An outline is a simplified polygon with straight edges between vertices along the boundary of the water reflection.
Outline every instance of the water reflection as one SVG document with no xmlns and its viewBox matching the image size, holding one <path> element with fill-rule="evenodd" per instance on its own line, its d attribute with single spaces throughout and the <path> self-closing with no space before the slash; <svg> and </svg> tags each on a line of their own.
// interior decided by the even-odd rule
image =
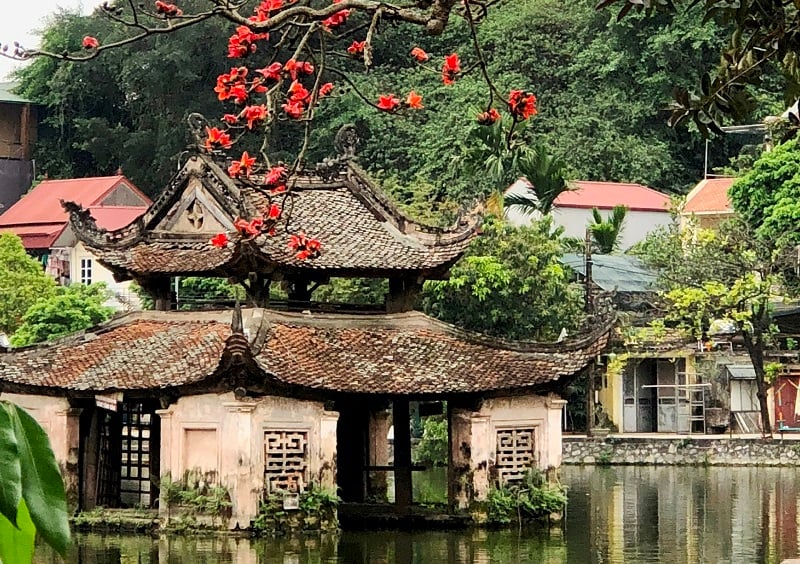
<svg viewBox="0 0 800 564">
<path fill-rule="evenodd" d="M 569 507 L 563 528 L 518 530 L 398 533 L 383 531 L 283 539 L 257 539 L 204 536 L 176 536 L 170 537 L 78 535 L 67 562 L 108 564 L 205 564 L 316 564 L 509 563 L 685 563 L 778 563 L 784 558 L 800 556 L 798 517 L 798 470 L 788 468 L 567 467 L 562 470 L 562 479 L 569 487 Z M 43 547 L 38 550 L 35 562 L 51 564 L 59 561 Z"/>
</svg>

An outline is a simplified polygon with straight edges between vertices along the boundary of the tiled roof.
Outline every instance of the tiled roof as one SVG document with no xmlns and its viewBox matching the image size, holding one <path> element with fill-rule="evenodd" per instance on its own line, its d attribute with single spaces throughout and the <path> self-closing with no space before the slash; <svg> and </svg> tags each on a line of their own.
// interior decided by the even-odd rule
<svg viewBox="0 0 800 564">
<path fill-rule="evenodd" d="M 89 178 L 43 181 L 2 214 L 0 218 L 0 232 L 12 232 L 19 235 L 27 249 L 43 249 L 50 248 L 68 224 L 69 216 L 60 204 L 61 200 L 74 201 L 85 207 L 89 208 L 96 219 L 99 227 L 110 230 L 117 229 L 131 223 L 146 210 L 146 206 L 99 206 L 105 196 L 122 182 L 141 197 L 145 203 L 150 203 L 149 198 L 142 194 L 123 176 Z"/>
<path fill-rule="evenodd" d="M 574 189 L 569 190 L 559 195 L 554 202 L 554 207 L 590 208 L 611 209 L 618 205 L 623 205 L 632 211 L 652 211 L 668 213 L 669 197 L 662 193 L 640 184 L 632 183 L 599 182 L 593 181 L 576 181 L 571 183 Z"/>
<path fill-rule="evenodd" d="M 477 232 L 477 218 L 445 230 L 418 225 L 405 217 L 376 189 L 365 180 L 361 171 L 350 165 L 332 178 L 324 180 L 310 174 L 298 177 L 283 208 L 289 210 L 289 225 L 279 224 L 278 237 L 263 236 L 232 251 L 214 251 L 208 242 L 208 233 L 176 235 L 159 230 L 159 223 L 181 196 L 191 174 L 202 175 L 204 187 L 222 201 L 220 207 L 235 210 L 245 209 L 252 216 L 267 203 L 266 197 L 254 189 L 234 183 L 218 166 L 205 156 L 197 155 L 185 168 L 139 222 L 117 232 L 95 233 L 80 226 L 80 220 L 72 219 L 78 235 L 99 259 L 111 269 L 124 275 L 170 273 L 186 275 L 228 271 L 236 265 L 228 263 L 246 255 L 268 268 L 354 274 L 412 270 L 421 271 L 446 268 L 463 253 Z M 291 232 L 304 232 L 322 241 L 322 255 L 311 260 L 297 260 L 287 246 L 286 228 Z"/>
<path fill-rule="evenodd" d="M 503 342 L 467 333 L 418 313 L 361 316 L 289 314 L 262 310 L 245 310 L 245 317 L 249 335 L 261 334 L 261 346 L 254 352 L 257 363 L 279 383 L 315 391 L 378 394 L 426 394 L 471 393 L 548 386 L 579 371 L 604 348 L 609 331 L 601 331 L 573 343 L 545 344 Z M 142 312 L 125 316 L 83 336 L 79 335 L 46 344 L 0 354 L 0 387 L 4 381 L 19 386 L 48 386 L 75 391 L 154 390 L 197 384 L 216 372 L 230 330 L 230 311 L 222 312 Z M 259 333 L 256 318 L 266 323 Z"/>
<path fill-rule="evenodd" d="M 735 182 L 736 178 L 724 177 L 726 178 L 712 178 L 704 179 L 693 188 L 687 196 L 682 213 L 688 214 L 695 213 L 728 213 L 733 211 L 728 196 L 728 191 L 731 186 Z"/>
<path fill-rule="evenodd" d="M 0 82 L 0 102 L 5 103 L 14 103 L 23 104 L 32 103 L 32 102 L 12 92 L 14 90 L 19 86 L 19 82 Z"/>
</svg>

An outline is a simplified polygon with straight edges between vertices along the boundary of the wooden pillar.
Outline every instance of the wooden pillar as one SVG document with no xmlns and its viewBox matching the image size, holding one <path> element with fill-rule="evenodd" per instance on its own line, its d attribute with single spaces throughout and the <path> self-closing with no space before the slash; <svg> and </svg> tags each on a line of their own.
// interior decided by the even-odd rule
<svg viewBox="0 0 800 564">
<path fill-rule="evenodd" d="M 248 299 L 251 305 L 262 308 L 269 307 L 270 297 L 270 288 L 272 279 L 258 272 L 252 272 L 248 275 L 246 283 L 242 284 L 246 291 Z"/>
<path fill-rule="evenodd" d="M 166 276 L 155 276 L 137 281 L 144 291 L 153 299 L 154 309 L 158 311 L 169 311 L 171 303 L 171 296 L 170 277 Z"/>
<path fill-rule="evenodd" d="M 413 497 L 412 486 L 411 435 L 409 421 L 410 415 L 408 398 L 396 398 L 393 402 L 394 448 L 395 501 L 398 508 L 407 508 L 411 505 Z"/>
<path fill-rule="evenodd" d="M 387 313 L 397 313 L 413 310 L 417 298 L 423 286 L 415 278 L 403 277 L 394 277 L 389 279 L 389 294 L 386 301 L 386 307 Z"/>
<path fill-rule="evenodd" d="M 290 310 L 295 309 L 306 309 L 310 303 L 311 297 L 310 285 L 308 280 L 303 278 L 293 278 L 288 280 L 288 306 Z"/>
</svg>

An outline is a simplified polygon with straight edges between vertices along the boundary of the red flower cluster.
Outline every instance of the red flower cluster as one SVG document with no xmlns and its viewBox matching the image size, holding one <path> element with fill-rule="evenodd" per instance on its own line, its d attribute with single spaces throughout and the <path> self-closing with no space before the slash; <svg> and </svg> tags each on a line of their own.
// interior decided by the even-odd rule
<svg viewBox="0 0 800 564">
<path fill-rule="evenodd" d="M 231 147 L 232 143 L 230 136 L 225 132 L 215 127 L 210 128 L 206 128 L 208 136 L 205 145 L 207 150 L 211 151 L 218 148 L 227 149 Z"/>
<path fill-rule="evenodd" d="M 234 223 L 234 227 L 243 238 L 251 238 L 259 235 L 264 225 L 264 220 L 260 216 L 249 221 L 239 218 Z"/>
<path fill-rule="evenodd" d="M 457 75 L 461 72 L 460 62 L 458 54 L 454 53 L 445 57 L 445 60 L 442 67 L 442 77 L 444 84 L 449 85 L 453 83 Z"/>
<path fill-rule="evenodd" d="M 228 169 L 228 173 L 231 177 L 236 178 L 240 176 L 249 176 L 251 170 L 255 163 L 256 159 L 255 157 L 250 157 L 247 151 L 244 151 L 239 161 L 232 162 Z"/>
<path fill-rule="evenodd" d="M 301 118 L 306 109 L 306 103 L 309 98 L 309 92 L 298 80 L 293 81 L 288 90 L 288 99 L 282 106 L 285 113 L 290 117 L 296 119 Z"/>
<path fill-rule="evenodd" d="M 517 90 L 512 90 L 509 94 L 508 104 L 510 112 L 515 120 L 525 120 L 537 113 L 536 104 L 536 98 L 534 94 Z"/>
<path fill-rule="evenodd" d="M 322 27 L 329 31 L 345 23 L 350 14 L 350 10 L 345 9 L 335 12 L 334 14 L 322 21 Z M 334 4 L 342 2 L 340 0 L 333 0 Z"/>
<path fill-rule="evenodd" d="M 243 104 L 251 93 L 261 93 L 266 91 L 266 87 L 261 84 L 261 79 L 254 80 L 248 84 L 247 77 L 248 71 L 247 67 L 243 66 L 231 69 L 230 73 L 219 75 L 214 90 L 217 94 L 220 102 L 232 98 L 236 104 Z"/>
<path fill-rule="evenodd" d="M 175 17 L 183 15 L 183 11 L 176 6 L 177 5 L 167 3 L 160 0 L 156 0 L 155 3 L 156 12 L 159 14 L 162 14 L 167 17 Z"/>
<path fill-rule="evenodd" d="M 304 61 L 298 62 L 293 59 L 289 59 L 283 66 L 283 72 L 290 77 L 293 81 L 297 80 L 298 75 L 312 75 L 314 71 L 314 65 L 308 61 Z"/>
<path fill-rule="evenodd" d="M 400 108 L 401 104 L 401 101 L 390 93 L 389 95 L 381 95 L 376 106 L 380 110 L 388 112 L 393 112 Z M 402 104 L 405 107 L 411 109 L 421 109 L 425 106 L 422 105 L 422 96 L 412 90 L 407 96 L 405 100 Z"/>
<path fill-rule="evenodd" d="M 347 48 L 347 52 L 352 55 L 363 54 L 366 43 L 366 41 L 353 41 L 353 43 Z"/>
<path fill-rule="evenodd" d="M 248 18 L 249 21 L 255 23 L 266 21 L 269 19 L 271 12 L 279 10 L 283 7 L 283 0 L 263 0 L 254 10 L 254 15 Z"/>
<path fill-rule="evenodd" d="M 261 103 L 261 105 L 246 106 L 242 112 L 243 117 L 247 122 L 247 128 L 252 130 L 254 125 L 256 122 L 260 123 L 266 120 L 268 116 L 268 111 L 265 105 Z"/>
<path fill-rule="evenodd" d="M 229 38 L 228 49 L 228 58 L 240 58 L 256 51 L 256 47 L 255 42 L 264 39 L 268 39 L 269 34 L 265 33 L 258 34 L 253 32 L 248 26 L 240 26 L 236 28 L 236 33 Z"/>
<path fill-rule="evenodd" d="M 300 260 L 303 260 L 319 256 L 321 249 L 321 244 L 317 239 L 309 238 L 303 233 L 299 233 L 299 234 L 291 236 L 288 245 L 289 248 L 296 252 L 295 257 Z"/>
<path fill-rule="evenodd" d="M 497 109 L 491 108 L 484 112 L 479 113 L 476 117 L 477 121 L 480 125 L 491 125 L 498 121 L 501 117 Z"/>
<path fill-rule="evenodd" d="M 231 242 L 226 233 L 219 233 L 210 239 L 211 246 L 222 248 L 227 247 L 230 242 Z"/>
<path fill-rule="evenodd" d="M 99 43 L 97 39 L 91 36 L 85 36 L 82 41 L 82 46 L 86 49 L 95 49 L 99 47 Z"/>
<path fill-rule="evenodd" d="M 419 62 L 423 62 L 428 61 L 430 57 L 424 50 L 419 47 L 414 47 L 411 51 L 411 55 L 415 60 Z"/>
<path fill-rule="evenodd" d="M 288 178 L 287 169 L 283 166 L 275 166 L 268 171 L 264 178 L 263 183 L 267 189 L 269 189 L 271 194 L 274 194 L 286 191 L 286 182 Z"/>
</svg>

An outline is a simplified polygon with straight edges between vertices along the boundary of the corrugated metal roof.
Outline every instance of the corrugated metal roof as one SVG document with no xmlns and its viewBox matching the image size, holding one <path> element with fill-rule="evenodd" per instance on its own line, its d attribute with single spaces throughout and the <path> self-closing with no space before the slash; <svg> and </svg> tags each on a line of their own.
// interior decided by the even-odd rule
<svg viewBox="0 0 800 564">
<path fill-rule="evenodd" d="M 621 292 L 654 292 L 653 286 L 656 280 L 656 274 L 650 270 L 637 258 L 626 255 L 602 255 L 598 254 L 592 256 L 593 265 L 592 270 L 592 278 L 595 284 L 603 290 L 608 291 L 615 290 Z M 565 254 L 561 259 L 562 263 L 569 266 L 581 275 L 585 277 L 585 256 L 578 254 Z"/>
<path fill-rule="evenodd" d="M 559 194 L 554 203 L 555 208 L 562 207 L 611 209 L 618 205 L 623 205 L 632 211 L 652 211 L 668 213 L 669 199 L 667 195 L 645 186 L 634 183 L 625 183 L 586 181 L 575 181 L 570 184 L 575 188 Z"/>
<path fill-rule="evenodd" d="M 725 177 L 723 178 L 711 178 L 702 180 L 687 196 L 685 205 L 683 209 L 683 213 L 717 213 L 732 212 L 732 208 L 728 196 L 728 190 L 737 178 Z"/>
<path fill-rule="evenodd" d="M 19 84 L 15 82 L 0 82 L 0 102 L 9 103 L 18 103 L 22 104 L 27 103 L 32 103 L 31 101 L 12 93 L 12 90 L 18 86 Z"/>
<path fill-rule="evenodd" d="M 732 379 L 755 379 L 756 377 L 755 371 L 752 365 L 726 365 Z"/>
</svg>

